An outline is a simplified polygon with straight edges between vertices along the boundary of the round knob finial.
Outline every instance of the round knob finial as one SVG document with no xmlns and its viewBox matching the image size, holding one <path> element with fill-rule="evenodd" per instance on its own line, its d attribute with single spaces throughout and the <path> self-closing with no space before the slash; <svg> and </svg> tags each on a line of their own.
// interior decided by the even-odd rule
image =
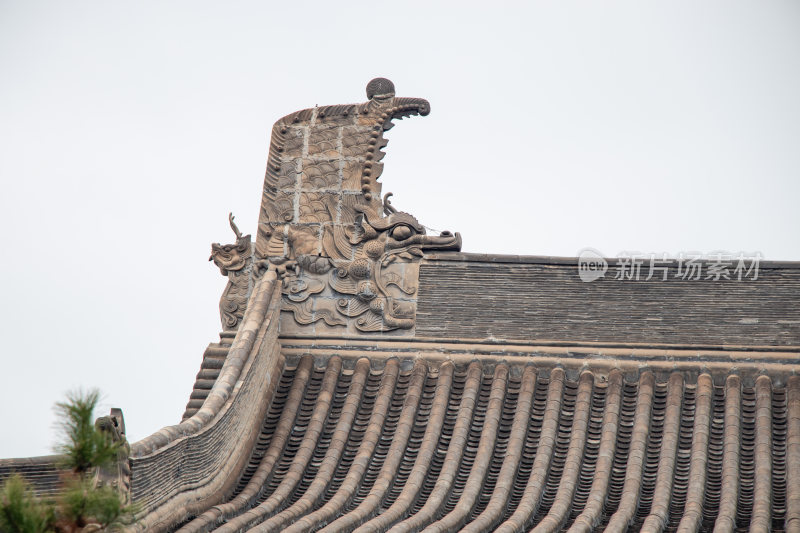
<svg viewBox="0 0 800 533">
<path fill-rule="evenodd" d="M 371 99 L 376 96 L 395 96 L 395 88 L 393 82 L 385 78 L 375 78 L 369 82 L 366 88 L 367 98 Z"/>
</svg>

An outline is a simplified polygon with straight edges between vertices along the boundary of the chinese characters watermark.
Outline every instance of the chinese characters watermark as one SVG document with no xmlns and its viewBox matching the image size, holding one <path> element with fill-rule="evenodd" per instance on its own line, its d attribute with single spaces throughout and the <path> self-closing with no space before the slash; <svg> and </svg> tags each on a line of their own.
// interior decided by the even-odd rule
<svg viewBox="0 0 800 533">
<path fill-rule="evenodd" d="M 716 252 L 708 254 L 696 252 L 682 252 L 671 258 L 665 253 L 634 253 L 626 252 L 620 253 L 617 259 L 611 263 L 596 249 L 586 248 L 580 251 L 578 258 L 578 275 L 583 282 L 591 282 L 604 277 L 612 278 L 618 280 L 645 281 L 654 279 L 665 281 L 671 278 L 692 281 L 701 280 L 724 281 L 758 280 L 760 262 L 763 257 L 760 252 L 745 253 Z"/>
</svg>

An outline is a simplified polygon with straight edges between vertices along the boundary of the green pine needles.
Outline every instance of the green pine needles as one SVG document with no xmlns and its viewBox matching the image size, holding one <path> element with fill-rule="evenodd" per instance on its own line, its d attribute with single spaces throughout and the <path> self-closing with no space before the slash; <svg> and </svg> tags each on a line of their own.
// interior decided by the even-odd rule
<svg viewBox="0 0 800 533">
<path fill-rule="evenodd" d="M 88 391 L 68 392 L 66 401 L 57 403 L 55 408 L 58 418 L 58 426 L 61 436 L 54 450 L 62 456 L 60 467 L 64 469 L 61 474 L 62 490 L 55 500 L 38 499 L 34 494 L 24 479 L 18 475 L 11 476 L 0 488 L 0 533 L 70 533 L 120 530 L 123 524 L 130 521 L 134 513 L 133 507 L 124 503 L 119 492 L 115 488 L 97 485 L 95 477 L 97 469 L 114 467 L 125 442 L 113 441 L 109 434 L 98 429 L 94 422 L 94 412 L 100 399 L 100 391 L 93 389 Z"/>
<path fill-rule="evenodd" d="M 66 533 L 83 530 L 85 528 L 94 531 L 121 529 L 122 523 L 122 518 L 127 515 L 128 511 L 121 501 L 118 492 L 110 487 L 95 487 L 93 480 L 74 479 L 67 482 L 66 489 L 59 499 L 56 514 L 58 519 L 55 524 L 57 530 Z"/>
<path fill-rule="evenodd" d="M 23 478 L 18 474 L 14 474 L 5 483 L 0 490 L 0 531 L 4 532 L 25 533 L 39 533 L 52 530 L 55 522 L 55 512 L 53 506 L 45 503 L 36 498 Z"/>
<path fill-rule="evenodd" d="M 58 425 L 62 433 L 62 438 L 55 448 L 56 452 L 63 455 L 62 467 L 73 471 L 77 475 L 84 478 L 91 468 L 101 468 L 109 466 L 116 459 L 122 443 L 118 442 L 112 442 L 105 433 L 97 430 L 94 423 L 94 411 L 100 399 L 100 392 L 96 389 L 86 391 L 68 392 L 67 401 L 56 403 L 55 408 L 58 419 Z"/>
</svg>

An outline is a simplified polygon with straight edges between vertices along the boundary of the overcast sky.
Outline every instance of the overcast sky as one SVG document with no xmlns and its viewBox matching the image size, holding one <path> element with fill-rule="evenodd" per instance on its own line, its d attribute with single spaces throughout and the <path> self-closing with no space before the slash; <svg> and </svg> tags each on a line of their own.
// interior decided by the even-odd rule
<svg viewBox="0 0 800 533">
<path fill-rule="evenodd" d="M 132 442 L 180 419 L 205 349 L 220 329 L 217 305 L 225 280 L 208 260 L 211 242 L 233 242 L 226 215 L 233 210 L 242 232 L 255 234 L 271 126 L 279 117 L 308 106 L 365 101 L 364 85 L 376 75 L 394 80 L 398 95 L 428 98 L 432 114 L 402 121 L 389 134 L 383 190 L 395 192 L 394 205 L 417 216 L 428 227 L 461 231 L 466 252 L 573 256 L 589 245 L 612 257 L 627 249 L 675 255 L 685 251 L 761 252 L 766 259 L 800 261 L 800 3 L 791 1 L 555 2 L 473 4 L 302 2 L 49 2 L 0 0 L 0 231 L 4 240 L 0 273 L 2 357 L 0 381 L 0 457 L 48 454 L 54 442 L 52 405 L 74 387 L 98 387 L 104 392 L 103 415 L 112 405 L 123 409 Z"/>
</svg>

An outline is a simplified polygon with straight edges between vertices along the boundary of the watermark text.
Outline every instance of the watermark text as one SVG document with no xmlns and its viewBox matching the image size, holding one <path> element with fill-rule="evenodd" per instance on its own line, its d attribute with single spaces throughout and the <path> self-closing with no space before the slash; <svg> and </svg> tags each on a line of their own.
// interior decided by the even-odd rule
<svg viewBox="0 0 800 533">
<path fill-rule="evenodd" d="M 754 281 L 758 279 L 760 262 L 763 257 L 760 252 L 716 252 L 705 254 L 698 252 L 682 252 L 671 257 L 666 253 L 621 252 L 615 260 L 610 261 L 596 249 L 586 248 L 578 253 L 578 275 L 583 282 L 590 282 L 603 278 L 628 281 L 640 281 L 678 279 L 692 281 L 702 280 L 723 281 Z"/>
</svg>

